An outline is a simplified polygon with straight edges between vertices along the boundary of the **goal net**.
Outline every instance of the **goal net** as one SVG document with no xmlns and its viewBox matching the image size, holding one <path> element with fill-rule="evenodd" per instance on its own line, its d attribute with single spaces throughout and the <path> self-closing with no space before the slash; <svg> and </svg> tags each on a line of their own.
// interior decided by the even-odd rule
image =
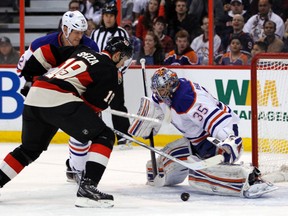
<svg viewBox="0 0 288 216">
<path fill-rule="evenodd" d="M 254 56 L 251 66 L 251 112 L 252 148 L 252 164 L 260 169 L 263 175 L 268 175 L 272 176 L 274 172 L 276 176 L 270 181 L 288 181 L 287 177 L 284 173 L 288 173 L 288 54 L 278 53 L 267 53 Z"/>
</svg>

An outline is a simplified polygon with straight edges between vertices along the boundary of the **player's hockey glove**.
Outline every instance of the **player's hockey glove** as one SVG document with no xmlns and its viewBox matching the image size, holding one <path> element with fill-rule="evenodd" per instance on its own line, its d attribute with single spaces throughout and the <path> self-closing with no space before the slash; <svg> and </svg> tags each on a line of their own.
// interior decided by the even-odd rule
<svg viewBox="0 0 288 216">
<path fill-rule="evenodd" d="M 20 93 L 24 96 L 26 97 L 32 85 L 32 82 L 28 81 L 26 81 L 23 87 L 22 89 L 21 87 Z"/>
</svg>

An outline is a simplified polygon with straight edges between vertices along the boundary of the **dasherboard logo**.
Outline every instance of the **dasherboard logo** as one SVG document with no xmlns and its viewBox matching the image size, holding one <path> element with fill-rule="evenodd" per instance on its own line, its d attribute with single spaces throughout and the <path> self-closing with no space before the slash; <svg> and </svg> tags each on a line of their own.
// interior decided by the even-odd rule
<svg viewBox="0 0 288 216">
<path fill-rule="evenodd" d="M 23 98 L 19 92 L 20 84 L 20 80 L 18 76 L 14 73 L 10 71 L 0 71 L 0 119 L 13 119 L 17 118 L 22 115 L 23 105 L 24 99 Z"/>
<path fill-rule="evenodd" d="M 251 110 L 241 110 L 241 106 L 251 106 L 251 86 L 249 80 L 242 80 L 242 83 L 238 83 L 240 80 L 228 80 L 227 84 L 225 87 L 222 80 L 215 80 L 218 97 L 219 100 L 227 104 L 231 104 L 232 99 L 234 99 L 235 105 L 240 107 L 233 111 L 238 114 L 242 119 L 247 119 L 247 120 L 251 119 Z M 258 110 L 258 119 L 261 119 L 269 121 L 283 121 L 288 122 L 288 114 L 286 110 L 279 110 L 281 102 L 280 103 L 275 80 L 266 80 L 263 83 L 257 82 L 257 96 L 258 106 L 264 107 L 268 107 L 265 111 Z M 272 108 L 269 110 L 269 107 Z"/>
</svg>

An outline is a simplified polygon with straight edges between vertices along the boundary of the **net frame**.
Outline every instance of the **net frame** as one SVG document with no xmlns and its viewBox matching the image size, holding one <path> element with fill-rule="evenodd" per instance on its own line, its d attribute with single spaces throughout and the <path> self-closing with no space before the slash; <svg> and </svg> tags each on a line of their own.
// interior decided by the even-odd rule
<svg viewBox="0 0 288 216">
<path fill-rule="evenodd" d="M 264 168 L 264 173 L 269 173 L 276 170 L 268 170 L 270 169 L 265 170 L 265 167 L 262 167 L 259 155 L 262 154 L 270 154 L 268 153 L 258 152 L 261 146 L 264 139 L 258 136 L 259 125 L 258 119 L 259 115 L 258 102 L 258 84 L 259 80 L 257 72 L 262 71 L 273 71 L 273 72 L 277 71 L 281 72 L 286 71 L 288 78 L 288 53 L 264 53 L 256 55 L 252 60 L 251 63 L 251 124 L 252 146 L 252 165 L 260 168 L 261 172 Z M 277 165 L 279 169 L 287 168 L 288 164 L 288 152 L 283 153 L 279 152 L 286 158 L 287 155 L 287 163 L 283 162 L 282 168 L 278 163 Z M 286 145 L 288 150 L 288 134 L 287 137 L 287 142 L 284 142 L 280 145 Z M 278 157 L 276 153 L 274 157 Z M 265 62 L 269 64 L 265 65 Z M 278 160 L 277 158 L 274 160 Z M 288 87 L 288 82 L 287 85 Z M 287 111 L 288 113 L 288 108 Z"/>
</svg>

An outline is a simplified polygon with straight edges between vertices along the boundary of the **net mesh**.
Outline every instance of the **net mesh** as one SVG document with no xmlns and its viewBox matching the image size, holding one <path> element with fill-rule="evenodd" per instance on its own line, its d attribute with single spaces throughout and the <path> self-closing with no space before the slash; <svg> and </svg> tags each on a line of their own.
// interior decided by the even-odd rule
<svg viewBox="0 0 288 216">
<path fill-rule="evenodd" d="M 257 72 L 257 100 L 258 122 L 258 149 L 252 151 L 258 151 L 258 162 L 260 170 L 263 174 L 274 172 L 288 166 L 288 59 L 258 59 L 256 70 Z"/>
</svg>

